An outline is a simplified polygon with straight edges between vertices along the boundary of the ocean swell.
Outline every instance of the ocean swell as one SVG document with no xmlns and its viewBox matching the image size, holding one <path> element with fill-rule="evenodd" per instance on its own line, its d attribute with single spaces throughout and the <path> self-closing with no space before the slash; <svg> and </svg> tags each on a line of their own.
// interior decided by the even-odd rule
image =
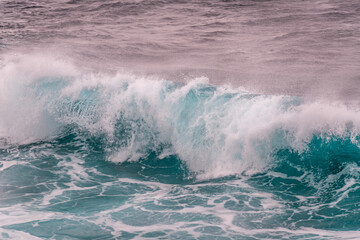
<svg viewBox="0 0 360 240">
<path fill-rule="evenodd" d="M 0 137 L 3 145 L 25 144 L 48 140 L 71 133 L 76 135 L 75 139 L 92 139 L 106 154 L 107 160 L 118 163 L 135 162 L 145 159 L 150 155 L 160 161 L 174 155 L 199 179 L 217 178 L 232 175 L 252 175 L 274 170 L 297 176 L 309 171 L 317 171 L 317 176 L 322 176 L 343 171 L 348 166 L 358 164 L 359 148 L 360 112 L 356 107 L 337 102 L 329 102 L 290 96 L 276 96 L 250 93 L 244 90 L 227 86 L 211 86 L 205 77 L 197 78 L 184 84 L 146 76 L 138 76 L 126 73 L 106 74 L 82 73 L 69 63 L 56 59 L 33 56 L 10 62 L 0 69 L 0 91 Z"/>
</svg>

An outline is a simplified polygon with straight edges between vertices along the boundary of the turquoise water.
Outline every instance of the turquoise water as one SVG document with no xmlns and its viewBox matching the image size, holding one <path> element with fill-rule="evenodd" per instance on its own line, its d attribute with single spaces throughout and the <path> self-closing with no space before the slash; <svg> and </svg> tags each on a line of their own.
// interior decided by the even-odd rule
<svg viewBox="0 0 360 240">
<path fill-rule="evenodd" d="M 360 193 L 360 152 L 359 145 L 360 113 L 354 106 L 299 97 L 255 94 L 228 86 L 212 86 L 202 77 L 185 83 L 177 83 L 164 80 L 127 74 L 106 75 L 81 73 L 70 68 L 48 74 L 41 73 L 29 75 L 18 71 L 20 64 L 2 69 L 1 91 L 0 106 L 0 239 L 135 239 L 146 238 L 169 239 L 359 239 Z"/>
</svg>

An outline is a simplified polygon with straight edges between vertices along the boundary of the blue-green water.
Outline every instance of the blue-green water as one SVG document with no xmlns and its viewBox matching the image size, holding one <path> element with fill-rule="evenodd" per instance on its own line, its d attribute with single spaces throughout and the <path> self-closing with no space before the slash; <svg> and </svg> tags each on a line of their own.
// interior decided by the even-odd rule
<svg viewBox="0 0 360 240">
<path fill-rule="evenodd" d="M 2 68 L 2 75 L 0 105 L 0 239 L 141 239 L 145 238 L 168 239 L 360 239 L 360 233 L 360 166 L 360 112 L 353 106 L 298 97 L 254 94 L 230 87 L 209 85 L 205 79 L 195 79 L 186 84 L 125 74 L 109 75 L 84 74 L 70 69 L 50 74 L 28 74 L 18 71 L 18 67 Z"/>
</svg>

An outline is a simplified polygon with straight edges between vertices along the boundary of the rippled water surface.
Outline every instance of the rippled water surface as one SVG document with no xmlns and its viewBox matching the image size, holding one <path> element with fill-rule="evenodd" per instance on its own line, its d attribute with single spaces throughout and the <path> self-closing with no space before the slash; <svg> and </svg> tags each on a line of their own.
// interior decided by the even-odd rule
<svg viewBox="0 0 360 240">
<path fill-rule="evenodd" d="M 236 86 L 245 86 L 254 90 L 277 93 L 323 95 L 334 97 L 356 98 L 358 94 L 360 43 L 360 4 L 357 0 L 343 1 L 334 0 L 294 1 L 277 0 L 267 1 L 142 1 L 93 1 L 8 1 L 2 0 L 0 7 L 2 19 L 0 27 L 1 35 L 0 45 L 5 52 L 14 49 L 57 52 L 67 55 L 76 60 L 79 65 L 104 70 L 114 70 L 123 69 L 143 73 L 163 74 L 177 81 L 184 81 L 184 76 L 196 76 L 207 75 L 213 83 L 231 83 Z"/>
</svg>

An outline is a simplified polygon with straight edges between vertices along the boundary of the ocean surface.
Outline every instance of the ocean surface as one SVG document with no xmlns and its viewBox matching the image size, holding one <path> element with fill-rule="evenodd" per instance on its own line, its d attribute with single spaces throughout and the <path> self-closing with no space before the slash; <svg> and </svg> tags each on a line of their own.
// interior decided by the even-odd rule
<svg viewBox="0 0 360 240">
<path fill-rule="evenodd" d="M 319 0 L 290 1 L 282 0 L 180 0 L 132 0 L 58 0 L 16 1 L 0 0 L 0 239 L 238 239 L 244 240 L 267 239 L 360 239 L 360 0 Z"/>
</svg>

